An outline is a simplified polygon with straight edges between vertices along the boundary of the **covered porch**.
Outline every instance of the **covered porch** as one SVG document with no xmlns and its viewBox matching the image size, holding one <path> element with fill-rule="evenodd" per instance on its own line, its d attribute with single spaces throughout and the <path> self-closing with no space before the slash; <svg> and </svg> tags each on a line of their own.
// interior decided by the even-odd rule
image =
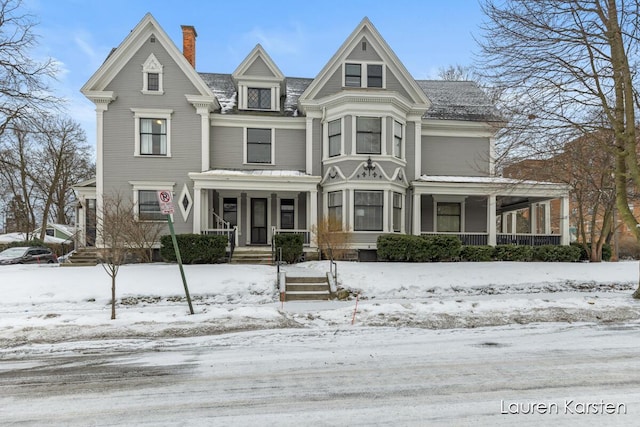
<svg viewBox="0 0 640 427">
<path fill-rule="evenodd" d="M 193 232 L 197 234 L 226 234 L 232 239 L 235 247 L 270 247 L 273 236 L 279 233 L 295 233 L 303 235 L 305 246 L 312 246 L 311 230 L 318 222 L 318 185 L 320 178 L 293 171 L 245 170 L 212 170 L 206 172 L 188 174 L 194 183 L 194 207 Z"/>
<path fill-rule="evenodd" d="M 509 244 L 537 246 L 542 245 L 566 245 L 570 244 L 569 223 L 569 188 L 563 184 L 516 180 L 499 177 L 478 177 L 422 176 L 420 180 L 413 182 L 413 235 L 457 235 L 464 245 L 496 245 Z"/>
</svg>

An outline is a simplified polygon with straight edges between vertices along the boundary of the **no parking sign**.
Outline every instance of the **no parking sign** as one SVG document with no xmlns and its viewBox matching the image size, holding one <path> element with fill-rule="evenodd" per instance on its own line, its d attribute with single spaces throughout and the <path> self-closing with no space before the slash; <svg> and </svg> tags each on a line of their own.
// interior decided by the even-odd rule
<svg viewBox="0 0 640 427">
<path fill-rule="evenodd" d="M 159 203 L 160 210 L 162 214 L 169 215 L 174 213 L 174 208 L 172 200 L 172 195 L 171 191 L 165 190 L 158 190 L 157 195 Z"/>
</svg>

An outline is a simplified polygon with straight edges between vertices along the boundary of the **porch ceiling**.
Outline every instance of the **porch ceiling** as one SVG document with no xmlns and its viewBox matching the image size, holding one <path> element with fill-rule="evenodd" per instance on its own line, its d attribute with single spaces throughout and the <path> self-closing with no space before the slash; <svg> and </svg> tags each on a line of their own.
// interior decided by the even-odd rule
<svg viewBox="0 0 640 427">
<path fill-rule="evenodd" d="M 195 189 L 242 190 L 269 191 L 277 190 L 288 191 L 312 191 L 317 190 L 317 186 L 321 180 L 321 176 L 312 176 L 299 171 L 279 170 L 225 170 L 219 169 L 198 173 L 194 172 L 189 174 L 189 178 L 193 180 Z"/>
<path fill-rule="evenodd" d="M 416 194 L 442 194 L 465 195 L 491 195 L 530 198 L 532 197 L 543 198 L 569 197 L 569 187 L 564 184 L 544 182 L 519 180 L 500 177 L 472 177 L 450 176 L 432 176 L 424 175 L 410 184 L 415 188 Z"/>
</svg>

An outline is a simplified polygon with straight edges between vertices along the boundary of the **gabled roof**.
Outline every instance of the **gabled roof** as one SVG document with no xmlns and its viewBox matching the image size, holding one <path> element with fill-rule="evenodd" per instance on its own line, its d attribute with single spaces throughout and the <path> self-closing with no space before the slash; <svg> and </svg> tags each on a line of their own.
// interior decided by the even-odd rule
<svg viewBox="0 0 640 427">
<path fill-rule="evenodd" d="M 153 35 L 159 43 L 163 46 L 185 75 L 197 89 L 202 96 L 214 96 L 209 87 L 202 80 L 180 51 L 151 14 L 147 13 L 143 18 L 116 49 L 111 52 L 105 61 L 80 90 L 89 98 L 91 94 L 103 92 L 108 85 L 117 75 L 144 43 Z"/>
<path fill-rule="evenodd" d="M 330 78 L 347 58 L 350 53 L 361 40 L 364 36 L 379 55 L 386 65 L 397 77 L 400 82 L 411 97 L 410 101 L 418 104 L 422 104 L 427 108 L 429 101 L 421 89 L 405 67 L 368 18 L 365 17 L 329 61 L 301 96 L 300 99 L 301 103 L 314 98 Z"/>
<path fill-rule="evenodd" d="M 240 80 L 244 78 L 255 78 L 255 76 L 251 74 L 251 67 L 259 61 L 262 61 L 272 75 L 271 77 L 262 76 L 258 79 L 265 80 L 272 80 L 281 81 L 285 78 L 283 74 L 259 43 L 254 48 L 232 74 L 232 75 L 235 80 Z"/>
</svg>

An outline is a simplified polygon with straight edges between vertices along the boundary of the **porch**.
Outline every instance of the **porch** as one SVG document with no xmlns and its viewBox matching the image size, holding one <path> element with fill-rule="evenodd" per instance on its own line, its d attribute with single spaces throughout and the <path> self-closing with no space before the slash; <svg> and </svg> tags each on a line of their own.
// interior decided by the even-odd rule
<svg viewBox="0 0 640 427">
<path fill-rule="evenodd" d="M 548 245 L 568 245 L 570 241 L 569 226 L 569 191 L 566 185 L 561 184 L 514 180 L 498 177 L 440 177 L 424 176 L 414 183 L 412 222 L 413 235 L 456 235 L 464 245 L 499 245 L 508 244 L 533 246 Z"/>
</svg>

